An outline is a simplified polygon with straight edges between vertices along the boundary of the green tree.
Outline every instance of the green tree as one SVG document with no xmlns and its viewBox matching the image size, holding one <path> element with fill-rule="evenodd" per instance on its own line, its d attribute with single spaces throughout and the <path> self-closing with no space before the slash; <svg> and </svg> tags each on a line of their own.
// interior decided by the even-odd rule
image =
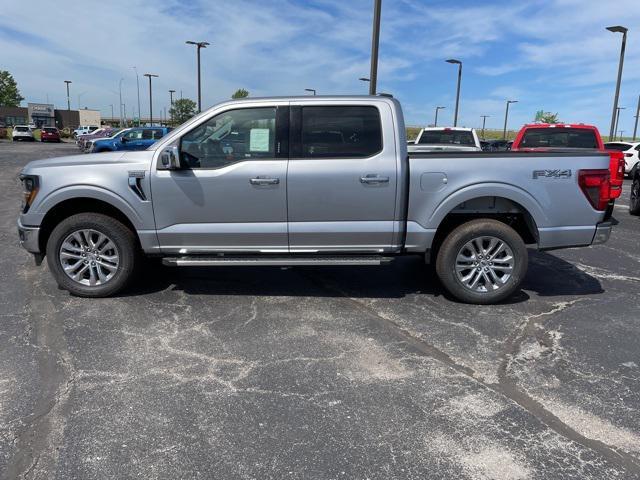
<svg viewBox="0 0 640 480">
<path fill-rule="evenodd" d="M 234 92 L 231 98 L 234 99 L 236 99 L 245 98 L 249 96 L 249 91 L 243 88 L 240 88 Z"/>
<path fill-rule="evenodd" d="M 17 86 L 17 84 L 13 77 L 8 71 L 0 70 L 0 106 L 15 107 L 19 106 L 24 97 L 21 96 Z"/>
<path fill-rule="evenodd" d="M 170 116 L 174 124 L 181 124 L 185 122 L 195 115 L 196 111 L 196 104 L 193 100 L 186 98 L 180 99 L 174 101 L 169 111 Z"/>
<path fill-rule="evenodd" d="M 536 111 L 535 121 L 544 123 L 553 124 L 559 123 L 558 114 L 559 113 L 555 113 L 547 112 L 541 110 L 537 112 Z"/>
</svg>

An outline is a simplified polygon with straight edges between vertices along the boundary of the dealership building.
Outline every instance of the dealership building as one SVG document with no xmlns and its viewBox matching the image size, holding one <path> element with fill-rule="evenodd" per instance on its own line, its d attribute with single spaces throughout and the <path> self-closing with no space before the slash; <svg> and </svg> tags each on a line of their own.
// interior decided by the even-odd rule
<svg viewBox="0 0 640 480">
<path fill-rule="evenodd" d="M 55 109 L 54 104 L 48 104 L 28 103 L 26 107 L 4 107 L 0 106 L 0 122 L 7 126 L 20 125 L 34 125 L 37 127 L 50 126 L 54 126 L 61 129 L 66 128 L 76 128 L 81 125 L 101 125 L 101 116 L 98 110 L 83 109 L 79 110 L 65 110 Z"/>
</svg>

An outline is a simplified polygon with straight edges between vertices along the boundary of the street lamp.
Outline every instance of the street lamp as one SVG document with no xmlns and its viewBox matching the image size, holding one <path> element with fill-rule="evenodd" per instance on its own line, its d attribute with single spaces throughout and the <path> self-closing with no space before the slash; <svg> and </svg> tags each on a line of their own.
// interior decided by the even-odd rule
<svg viewBox="0 0 640 480">
<path fill-rule="evenodd" d="M 201 112 L 201 77 L 200 56 L 200 50 L 211 44 L 207 42 L 202 42 L 186 41 L 186 44 L 195 45 L 197 48 L 197 79 L 198 101 L 198 112 Z"/>
<path fill-rule="evenodd" d="M 64 83 L 66 84 L 67 98 L 68 107 L 68 111 L 70 111 L 70 101 L 69 86 L 72 82 L 73 81 L 65 80 Z"/>
<path fill-rule="evenodd" d="M 434 127 L 437 127 L 438 117 L 438 113 L 440 109 L 444 109 L 447 107 L 441 106 L 437 106 L 435 110 L 435 116 L 434 123 Z"/>
<path fill-rule="evenodd" d="M 624 60 L 624 56 L 626 44 L 627 33 L 628 29 L 622 26 L 612 26 L 607 28 L 608 31 L 616 33 L 622 33 L 623 35 L 622 39 L 617 80 L 613 108 L 609 138 L 611 139 L 615 134 L 615 120 L 618 103 L 623 67 Z"/>
<path fill-rule="evenodd" d="M 457 88 L 455 108 L 454 119 L 454 127 L 458 126 L 457 125 L 458 117 L 459 104 L 460 92 L 461 83 L 462 69 L 462 61 L 455 59 L 449 59 L 445 62 L 452 64 L 458 64 L 458 71 Z"/>
<path fill-rule="evenodd" d="M 515 100 L 507 100 L 506 104 L 506 108 L 504 124 L 503 135 L 503 139 L 506 140 L 507 136 L 507 125 L 509 110 L 509 105 L 513 103 L 517 103 L 519 101 Z"/>
<path fill-rule="evenodd" d="M 623 136 L 624 130 L 620 130 L 619 133 L 619 140 L 622 141 L 623 141 Z"/>
<path fill-rule="evenodd" d="M 121 78 L 119 82 L 119 113 L 120 111 L 119 124 L 120 128 L 122 128 L 124 123 L 123 116 L 122 103 L 123 105 L 122 98 L 122 83 L 124 79 L 125 78 Z"/>
<path fill-rule="evenodd" d="M 140 102 L 140 95 L 139 78 L 136 66 L 131 67 L 133 68 L 136 74 L 137 92 L 138 115 L 138 126 L 140 126 L 141 111 Z"/>
<path fill-rule="evenodd" d="M 154 77 L 158 77 L 158 75 L 154 74 L 145 73 L 144 76 L 149 78 L 149 110 L 150 108 L 149 120 L 150 126 L 153 126 L 152 104 L 152 78 Z"/>
<path fill-rule="evenodd" d="M 615 142 L 615 135 L 617 131 L 619 123 L 620 111 L 624 109 L 626 109 L 626 107 L 617 107 L 616 110 L 617 110 L 616 115 L 614 129 L 614 135 L 613 139 Z"/>
<path fill-rule="evenodd" d="M 376 95 L 377 81 L 378 57 L 379 47 L 380 28 L 381 8 L 382 0 L 374 0 L 373 26 L 372 29 L 372 38 L 371 57 L 370 74 L 369 95 Z"/>
<path fill-rule="evenodd" d="M 81 108 L 81 98 L 85 93 L 86 95 L 87 91 L 85 91 L 78 94 L 78 110 L 82 109 Z"/>
<path fill-rule="evenodd" d="M 639 95 L 636 113 L 635 118 L 634 116 L 635 120 L 633 135 L 633 140 L 631 141 L 635 142 L 636 138 L 638 124 L 638 120 L 640 116 L 640 97 Z"/>
<path fill-rule="evenodd" d="M 485 115 L 481 115 L 482 120 L 483 118 L 482 129 L 481 136 L 484 141 L 485 126 L 486 120 L 486 118 L 490 117 L 491 116 Z"/>
<path fill-rule="evenodd" d="M 305 91 L 312 92 L 313 96 L 316 96 L 316 90 L 314 89 L 309 88 L 305 88 Z"/>
</svg>

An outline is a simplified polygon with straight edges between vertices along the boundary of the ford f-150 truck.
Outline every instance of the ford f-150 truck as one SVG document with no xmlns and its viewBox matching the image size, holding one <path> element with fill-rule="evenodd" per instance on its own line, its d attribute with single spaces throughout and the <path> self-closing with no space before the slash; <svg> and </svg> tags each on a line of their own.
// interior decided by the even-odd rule
<svg viewBox="0 0 640 480">
<path fill-rule="evenodd" d="M 517 291 L 527 271 L 527 244 L 542 249 L 583 246 L 607 241 L 612 228 L 604 213 L 609 199 L 609 156 L 602 152 L 460 152 L 408 153 L 402 110 L 397 100 L 384 96 L 312 97 L 239 99 L 214 106 L 178 127 L 144 151 L 96 154 L 32 161 L 21 172 L 25 200 L 17 223 L 21 244 L 41 262 L 46 255 L 50 270 L 61 287 L 78 296 L 98 297 L 114 294 L 127 285 L 142 255 L 162 257 L 166 266 L 302 265 L 379 265 L 401 255 L 416 254 L 433 263 L 444 287 L 459 300 L 472 303 L 495 303 Z"/>
</svg>

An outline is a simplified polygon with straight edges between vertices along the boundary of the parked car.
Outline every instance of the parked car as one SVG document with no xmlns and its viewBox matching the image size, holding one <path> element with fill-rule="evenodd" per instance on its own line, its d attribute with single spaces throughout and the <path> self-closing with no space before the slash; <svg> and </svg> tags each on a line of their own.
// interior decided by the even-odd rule
<svg viewBox="0 0 640 480">
<path fill-rule="evenodd" d="M 631 143 L 629 142 L 611 142 L 603 144 L 606 150 L 623 152 L 625 164 L 625 173 L 632 178 L 632 172 L 635 167 L 637 169 L 640 164 L 640 142 Z"/>
<path fill-rule="evenodd" d="M 110 135 L 104 136 L 98 136 L 92 139 L 91 136 L 87 136 L 83 141 L 83 153 L 93 153 L 93 146 L 95 141 L 106 139 L 115 139 L 122 135 L 130 129 L 114 129 L 110 131 Z"/>
<path fill-rule="evenodd" d="M 15 125 L 12 130 L 12 141 L 35 141 L 35 138 L 31 129 L 26 125 Z"/>
<path fill-rule="evenodd" d="M 486 145 L 482 147 L 484 151 L 498 152 L 501 151 L 510 151 L 513 141 L 506 140 L 502 139 L 495 140 L 490 140 L 486 141 Z"/>
<path fill-rule="evenodd" d="M 91 152 L 94 153 L 123 150 L 144 150 L 172 130 L 170 127 L 137 127 L 128 129 L 113 137 L 109 138 L 96 139 L 92 141 Z"/>
<path fill-rule="evenodd" d="M 96 130 L 101 127 L 95 126 L 81 126 L 79 127 L 73 131 L 73 137 L 75 138 L 81 135 L 87 134 L 92 132 Z"/>
<path fill-rule="evenodd" d="M 462 152 L 481 151 L 481 145 L 475 130 L 470 128 L 450 127 L 429 127 L 421 130 L 415 140 L 408 143 L 408 149 L 409 153 L 416 152 L 443 151 L 457 151 Z"/>
<path fill-rule="evenodd" d="M 85 151 L 87 141 L 92 140 L 99 138 L 105 138 L 113 136 L 120 129 L 114 129 L 110 127 L 103 127 L 105 128 L 100 128 L 92 132 L 87 134 L 79 135 L 76 139 L 76 144 L 80 150 Z"/>
<path fill-rule="evenodd" d="M 607 150 L 596 126 L 584 124 L 555 124 L 536 123 L 524 125 L 517 135 L 511 150 L 530 151 L 544 151 L 548 149 L 571 151 L 597 150 L 610 152 L 610 166 L 611 188 L 610 197 L 612 201 L 620 197 L 624 178 L 625 165 L 623 153 L 616 150 Z M 613 201 L 608 208 L 613 209 Z"/>
<path fill-rule="evenodd" d="M 53 142 L 60 143 L 61 141 L 60 133 L 56 127 L 42 127 L 40 133 L 40 142 Z"/>
<path fill-rule="evenodd" d="M 112 295 L 124 288 L 139 265 L 139 254 L 162 255 L 166 266 L 310 265 L 379 265 L 405 254 L 420 255 L 434 266 L 443 285 L 454 297 L 465 302 L 485 304 L 503 300 L 519 288 L 528 266 L 526 243 L 543 250 L 605 243 L 613 227 L 605 212 L 609 198 L 609 155 L 601 151 L 579 152 L 448 152 L 408 153 L 402 110 L 397 100 L 384 96 L 343 96 L 247 99 L 224 102 L 189 120 L 144 151 L 66 157 L 29 162 L 20 172 L 26 201 L 17 222 L 21 244 L 41 262 L 46 254 L 50 270 L 61 287 L 78 296 L 97 297 Z"/>
</svg>

